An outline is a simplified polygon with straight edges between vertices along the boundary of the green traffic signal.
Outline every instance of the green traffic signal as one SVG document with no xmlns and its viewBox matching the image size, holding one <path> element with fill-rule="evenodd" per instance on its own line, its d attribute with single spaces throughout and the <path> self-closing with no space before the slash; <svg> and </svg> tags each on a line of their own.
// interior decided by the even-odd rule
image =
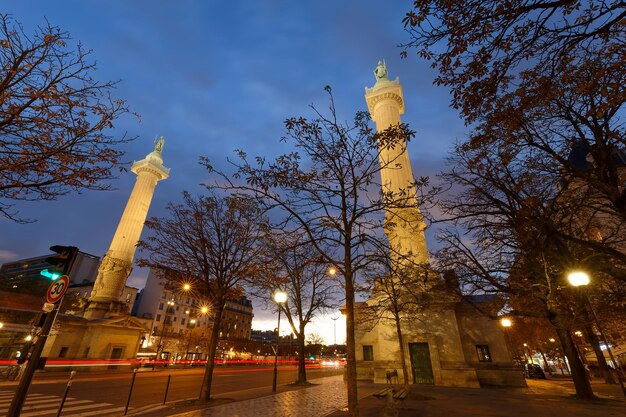
<svg viewBox="0 0 626 417">
<path fill-rule="evenodd" d="M 41 271 L 40 274 L 52 280 L 56 280 L 65 274 L 69 273 L 74 262 L 76 255 L 78 252 L 78 248 L 73 246 L 67 246 L 55 245 L 50 247 L 50 251 L 56 252 L 45 259 L 45 262 L 50 265 L 50 267 Z"/>
<path fill-rule="evenodd" d="M 44 269 L 40 271 L 40 275 L 41 275 L 54 281 L 61 277 L 62 274 L 60 272 L 56 271 L 49 271 L 48 269 Z"/>
</svg>

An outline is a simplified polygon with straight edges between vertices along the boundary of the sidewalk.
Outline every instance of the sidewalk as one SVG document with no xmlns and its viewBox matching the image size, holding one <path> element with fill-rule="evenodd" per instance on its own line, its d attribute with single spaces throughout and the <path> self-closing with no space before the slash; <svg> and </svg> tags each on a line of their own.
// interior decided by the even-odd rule
<svg viewBox="0 0 626 417">
<path fill-rule="evenodd" d="M 573 398 L 574 391 L 572 382 L 568 380 L 528 380 L 529 388 L 488 388 L 474 389 L 413 385 L 410 397 L 397 405 L 398 416 L 443 417 L 554 417 L 558 416 L 579 417 L 622 417 L 626 415 L 626 402 L 618 385 L 606 385 L 599 381 L 593 384 L 594 391 L 601 398 L 596 401 L 581 401 Z M 344 408 L 347 404 L 345 385 L 341 375 L 314 380 L 317 385 L 253 399 L 243 399 L 238 395 L 228 397 L 239 401 L 177 414 L 160 414 L 178 417 L 344 417 L 348 415 Z M 384 415 L 385 401 L 372 396 L 385 386 L 359 382 L 360 417 L 378 417 Z"/>
<path fill-rule="evenodd" d="M 347 394 L 342 375 L 322 378 L 312 380 L 313 385 L 306 387 L 299 387 L 271 395 L 248 399 L 241 398 L 245 395 L 257 396 L 253 393 L 245 392 L 215 396 L 217 400 L 227 397 L 236 401 L 229 403 L 186 412 L 178 414 L 166 414 L 178 417 L 320 417 L 329 415 L 334 412 L 343 408 L 347 405 Z M 359 396 L 362 398 L 373 394 L 378 387 L 374 386 L 370 388 L 365 387 L 359 391 Z M 287 387 L 279 387 L 280 392 Z"/>
</svg>

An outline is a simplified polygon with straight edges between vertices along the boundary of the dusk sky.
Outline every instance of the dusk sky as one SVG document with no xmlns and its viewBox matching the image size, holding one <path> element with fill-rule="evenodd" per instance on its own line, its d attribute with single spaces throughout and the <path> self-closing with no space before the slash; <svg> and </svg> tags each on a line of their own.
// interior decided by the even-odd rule
<svg viewBox="0 0 626 417">
<path fill-rule="evenodd" d="M 148 217 L 163 215 L 166 202 L 178 200 L 183 190 L 200 194 L 208 175 L 198 163 L 199 156 L 208 156 L 217 167 L 239 147 L 251 155 L 273 156 L 288 150 L 279 140 L 284 131 L 283 120 L 291 116 L 310 116 L 309 103 L 325 110 L 328 102 L 323 86 L 331 85 L 341 118 L 350 121 L 357 110 L 365 110 L 364 87 L 374 85 L 373 71 L 379 59 L 386 59 L 390 78 L 401 77 L 407 113 L 402 117 L 417 134 L 409 149 L 415 176 L 434 175 L 443 167 L 445 155 L 455 141 L 463 138 L 466 131 L 455 110 L 449 108 L 449 94 L 445 89 L 433 87 L 434 71 L 414 54 L 402 60 L 398 45 L 409 40 L 400 21 L 411 2 L 398 0 L 380 1 L 290 1 L 286 0 L 210 1 L 135 1 L 110 0 L 52 1 L 5 0 L 0 12 L 11 14 L 29 34 L 46 20 L 69 32 L 72 38 L 92 50 L 98 69 L 93 75 L 100 81 L 121 80 L 115 92 L 141 119 L 128 116 L 116 122 L 113 135 L 138 136 L 135 141 L 124 146 L 128 163 L 141 159 L 152 150 L 155 136 L 165 136 L 164 165 L 171 169 L 170 178 L 158 184 Z M 116 191 L 69 195 L 52 202 L 19 203 L 15 206 L 23 217 L 38 219 L 36 223 L 24 225 L 0 218 L 0 263 L 49 253 L 48 247 L 54 244 L 73 245 L 90 254 L 102 256 L 107 250 L 136 177 L 128 171 L 113 182 Z M 275 327 L 273 315 L 256 307 L 253 328 L 267 329 Z M 311 329 L 333 343 L 332 321 L 319 319 Z M 142 288 L 148 271 L 136 268 L 131 275 L 128 285 Z M 340 320 L 337 324 L 337 342 L 343 342 L 345 331 Z"/>
</svg>

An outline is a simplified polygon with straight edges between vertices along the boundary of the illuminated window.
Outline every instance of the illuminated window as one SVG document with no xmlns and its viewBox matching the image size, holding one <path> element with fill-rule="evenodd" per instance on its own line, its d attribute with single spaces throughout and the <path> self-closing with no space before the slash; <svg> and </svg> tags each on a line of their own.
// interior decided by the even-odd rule
<svg viewBox="0 0 626 417">
<path fill-rule="evenodd" d="M 363 361 L 372 361 L 374 360 L 373 347 L 372 345 L 363 345 Z"/>
<path fill-rule="evenodd" d="M 476 345 L 476 348 L 479 362 L 490 362 L 492 361 L 488 345 Z"/>
</svg>

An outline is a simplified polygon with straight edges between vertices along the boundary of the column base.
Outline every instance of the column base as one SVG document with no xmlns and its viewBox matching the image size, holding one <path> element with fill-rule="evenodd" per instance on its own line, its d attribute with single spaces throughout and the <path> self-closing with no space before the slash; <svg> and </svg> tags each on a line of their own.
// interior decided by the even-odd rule
<svg viewBox="0 0 626 417">
<path fill-rule="evenodd" d="M 83 317 L 91 320 L 95 319 L 112 318 L 128 316 L 130 312 L 126 303 L 124 303 L 117 301 L 90 301 Z"/>
</svg>

